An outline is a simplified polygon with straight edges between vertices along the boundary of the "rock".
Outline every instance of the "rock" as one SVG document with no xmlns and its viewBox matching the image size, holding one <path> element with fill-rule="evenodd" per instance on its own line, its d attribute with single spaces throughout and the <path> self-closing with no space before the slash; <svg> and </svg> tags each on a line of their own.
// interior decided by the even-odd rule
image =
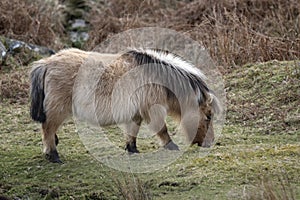
<svg viewBox="0 0 300 200">
<path fill-rule="evenodd" d="M 5 47 L 1 41 L 0 42 L 0 63 L 1 63 L 5 62 L 7 54 L 7 51 Z"/>
<path fill-rule="evenodd" d="M 72 22 L 71 22 L 69 31 L 70 39 L 72 43 L 72 46 L 79 48 L 81 48 L 85 42 L 89 39 L 88 28 L 88 26 L 85 20 L 83 19 L 76 19 Z"/>
<path fill-rule="evenodd" d="M 82 41 L 84 42 L 88 40 L 89 36 L 87 32 L 77 32 L 71 31 L 70 34 L 70 38 L 73 43 L 77 42 L 78 41 Z"/>
<path fill-rule="evenodd" d="M 56 53 L 55 52 L 55 51 L 46 47 L 36 45 L 32 44 L 28 44 L 22 41 L 7 38 L 3 37 L 0 36 L 0 68 L 1 70 L 1 66 L 18 66 L 27 65 L 31 62 L 39 59 L 43 56 L 49 56 Z"/>
<path fill-rule="evenodd" d="M 82 19 L 75 19 L 75 20 L 71 25 L 72 30 L 77 29 L 83 29 L 87 27 L 86 21 Z"/>
<path fill-rule="evenodd" d="M 8 46 L 8 50 L 7 52 L 13 55 L 16 53 L 20 52 L 23 48 L 25 48 L 31 51 L 33 51 L 43 56 L 47 56 L 50 55 L 55 54 L 55 51 L 46 47 L 36 45 L 32 44 L 28 44 L 22 41 L 6 38 L 5 37 L 5 41 L 7 48 Z"/>
</svg>

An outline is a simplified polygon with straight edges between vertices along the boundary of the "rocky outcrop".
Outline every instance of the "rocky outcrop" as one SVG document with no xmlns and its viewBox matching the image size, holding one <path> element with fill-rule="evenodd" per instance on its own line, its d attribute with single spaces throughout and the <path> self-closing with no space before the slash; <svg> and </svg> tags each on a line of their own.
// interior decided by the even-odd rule
<svg viewBox="0 0 300 200">
<path fill-rule="evenodd" d="M 4 37 L 0 37 L 0 62 L 1 66 L 5 65 L 12 62 L 18 62 L 18 64 L 26 65 L 30 63 L 30 62 L 39 58 L 43 56 L 48 56 L 56 53 L 55 52 L 55 51 L 46 47 L 36 45 L 23 42 L 18 40 L 6 38 Z M 18 58 L 17 61 L 11 61 L 14 60 L 13 58 Z M 8 59 L 11 58 L 12 57 L 12 59 Z"/>
</svg>

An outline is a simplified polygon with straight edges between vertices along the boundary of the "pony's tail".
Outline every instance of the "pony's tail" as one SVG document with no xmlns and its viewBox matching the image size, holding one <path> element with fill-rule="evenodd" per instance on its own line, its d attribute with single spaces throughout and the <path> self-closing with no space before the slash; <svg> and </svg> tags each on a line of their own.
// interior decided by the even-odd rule
<svg viewBox="0 0 300 200">
<path fill-rule="evenodd" d="M 39 66 L 35 67 L 34 67 L 30 74 L 31 84 L 31 93 L 30 91 L 31 101 L 30 114 L 32 119 L 38 122 L 43 123 L 46 121 L 46 117 L 45 110 L 43 104 L 45 96 L 44 89 L 44 80 L 46 72 L 46 67 L 42 65 Z"/>
</svg>

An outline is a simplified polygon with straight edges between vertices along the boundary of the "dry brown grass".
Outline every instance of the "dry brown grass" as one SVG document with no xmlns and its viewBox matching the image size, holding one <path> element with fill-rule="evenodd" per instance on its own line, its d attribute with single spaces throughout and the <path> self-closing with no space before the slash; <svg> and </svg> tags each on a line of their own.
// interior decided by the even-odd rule
<svg viewBox="0 0 300 200">
<path fill-rule="evenodd" d="M 146 184 L 135 175 L 133 174 L 120 172 L 118 177 L 116 174 L 112 174 L 111 177 L 114 183 L 114 187 L 117 191 L 115 192 L 119 193 L 119 197 L 120 199 L 129 200 L 150 200 L 154 198 L 151 196 L 149 188 L 147 188 Z"/>
<path fill-rule="evenodd" d="M 28 73 L 29 69 L 27 68 L 21 68 L 8 73 L 0 73 L 0 103 L 3 101 L 7 101 L 10 103 L 26 104 L 28 102 L 29 90 Z"/>
<path fill-rule="evenodd" d="M 108 37 L 123 31 L 134 28 L 154 26 L 159 26 L 161 21 L 163 21 L 166 17 L 171 16 L 171 10 L 167 7 L 172 3 L 162 3 L 162 1 L 156 0 L 139 1 L 133 0 L 112 0 L 106 5 L 90 4 L 91 10 L 91 14 L 88 20 L 91 24 L 90 39 L 85 47 L 90 50 L 99 44 Z"/>
<path fill-rule="evenodd" d="M 51 48 L 57 49 L 62 48 L 63 44 L 62 45 L 61 39 L 64 35 L 64 29 L 61 22 L 60 11 L 59 12 L 60 7 L 57 5 L 55 5 L 55 1 L 51 2 L 46 2 L 42 0 L 33 1 L 27 0 L 0 0 L 0 34 L 9 38 L 21 40 L 25 42 L 31 43 L 44 46 Z"/>
<path fill-rule="evenodd" d="M 284 175 L 279 175 L 277 176 L 277 180 L 273 180 L 267 177 L 262 177 L 258 182 L 252 189 L 244 191 L 244 195 L 243 195 L 245 200 L 296 200 L 294 188 L 292 187 L 290 182 L 289 179 L 290 179 L 286 173 L 282 174 Z"/>
<path fill-rule="evenodd" d="M 92 8 L 82 16 L 90 23 L 89 39 L 84 48 L 90 50 L 109 37 L 115 34 L 129 29 L 152 26 L 165 27 L 179 31 L 202 43 L 209 51 L 214 60 L 225 67 L 239 65 L 251 62 L 274 60 L 294 60 L 300 57 L 300 2 L 296 0 L 212 0 L 205 1 L 201 0 L 192 1 L 184 0 L 147 0 L 143 1 L 129 0 L 101 0 L 91 1 L 85 0 L 87 7 Z M 46 2 L 41 0 L 35 1 L 23 0 L 2 0 L 0 4 L 0 34 L 8 37 L 58 49 L 64 46 L 61 41 L 66 35 L 66 31 L 63 25 L 65 18 L 64 13 L 66 5 L 60 4 L 57 0 Z"/>
<path fill-rule="evenodd" d="M 239 65 L 251 62 L 264 61 L 275 59 L 280 60 L 293 60 L 300 57 L 300 40 L 299 36 L 300 32 L 300 2 L 296 0 L 229 0 L 211 0 L 207 1 L 201 0 L 189 2 L 190 1 L 168 1 L 148 0 L 141 3 L 138 1 L 130 0 L 128 1 L 112 1 L 105 7 L 99 7 L 92 5 L 92 14 L 89 19 L 92 28 L 90 32 L 91 37 L 87 45 L 88 49 L 92 49 L 98 44 L 111 35 L 133 28 L 149 26 L 156 26 L 167 27 L 184 33 L 203 44 L 209 51 L 214 60 L 220 64 L 226 66 Z"/>
<path fill-rule="evenodd" d="M 282 60 L 295 59 L 300 56 L 300 41 L 299 36 L 300 32 L 299 25 L 300 15 L 299 17 L 300 2 L 295 0 L 284 1 L 262 0 L 241 0 L 237 1 L 231 0 L 224 0 L 220 1 L 198 1 L 188 4 L 183 8 L 176 12 L 177 20 L 184 19 L 185 23 L 190 25 L 190 35 L 198 41 L 203 41 L 205 46 L 209 49 L 212 56 L 222 64 L 243 64 L 249 62 L 266 61 L 274 59 Z M 187 27 L 181 29 L 179 24 L 179 30 L 183 30 Z"/>
</svg>

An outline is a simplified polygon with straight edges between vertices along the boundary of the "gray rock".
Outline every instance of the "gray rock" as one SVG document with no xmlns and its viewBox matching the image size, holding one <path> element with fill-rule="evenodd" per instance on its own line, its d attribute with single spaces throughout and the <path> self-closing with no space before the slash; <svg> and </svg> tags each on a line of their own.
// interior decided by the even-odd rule
<svg viewBox="0 0 300 200">
<path fill-rule="evenodd" d="M 9 44 L 8 47 L 8 52 L 12 54 L 20 52 L 23 46 L 25 46 L 25 43 L 17 40 L 7 39 L 8 41 L 5 43 Z"/>
<path fill-rule="evenodd" d="M 70 38 L 72 42 L 83 41 L 87 41 L 89 37 L 88 33 L 86 32 L 77 32 L 71 31 L 70 34 Z"/>
<path fill-rule="evenodd" d="M 7 55 L 7 51 L 5 47 L 1 41 L 0 42 L 0 60 L 1 62 L 4 61 Z"/>
<path fill-rule="evenodd" d="M 28 44 L 22 41 L 13 39 L 6 38 L 2 38 L 5 40 L 5 44 L 7 49 L 6 54 L 8 53 L 14 55 L 14 54 L 19 52 L 24 48 L 28 49 L 29 50 L 37 53 L 43 56 L 47 56 L 50 55 L 55 54 L 55 51 L 46 47 L 36 45 L 32 44 Z M 1 43 L 3 46 L 5 50 L 5 46 Z M 2 48 L 0 46 L 0 52 Z M 2 51 L 1 54 L 2 56 Z"/>
<path fill-rule="evenodd" d="M 82 19 L 75 19 L 75 20 L 71 25 L 71 27 L 72 29 L 85 28 L 87 27 L 86 21 Z"/>
<path fill-rule="evenodd" d="M 8 49 L 8 51 L 7 52 L 13 55 L 14 54 L 19 52 L 23 49 L 21 48 L 25 48 L 31 51 L 33 51 L 41 55 L 50 55 L 55 54 L 55 51 L 46 47 L 36 45 L 32 44 L 28 44 L 22 41 L 11 39 L 6 38 L 6 42 Z"/>
<path fill-rule="evenodd" d="M 22 41 L 7 38 L 0 36 L 0 69 L 1 67 L 2 66 L 9 65 L 17 63 L 22 65 L 26 65 L 32 61 L 33 61 L 41 56 L 49 56 L 56 53 L 55 52 L 55 51 L 46 47 L 36 45 L 32 44 L 28 44 Z"/>
</svg>

